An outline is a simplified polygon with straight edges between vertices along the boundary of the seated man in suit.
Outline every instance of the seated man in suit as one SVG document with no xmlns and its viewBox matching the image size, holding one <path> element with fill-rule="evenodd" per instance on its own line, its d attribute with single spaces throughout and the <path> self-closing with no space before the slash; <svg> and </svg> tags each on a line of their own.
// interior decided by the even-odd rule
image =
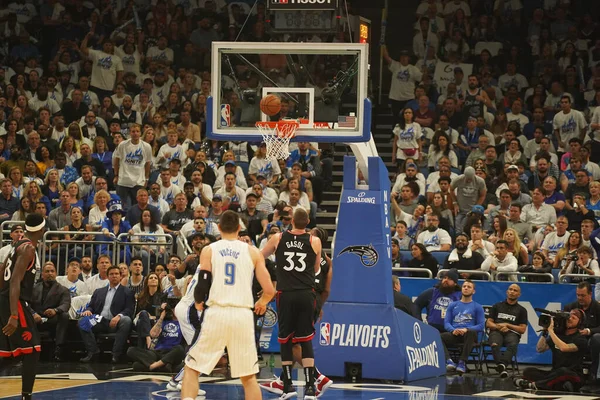
<svg viewBox="0 0 600 400">
<path fill-rule="evenodd" d="M 71 304 L 71 298 L 68 289 L 56 282 L 56 267 L 51 263 L 47 263 L 44 267 L 41 274 L 42 281 L 37 283 L 34 287 L 32 300 L 30 305 L 33 311 L 32 313 L 35 321 L 38 326 L 39 331 L 49 331 L 55 339 L 55 352 L 54 357 L 55 361 L 61 361 L 61 353 L 66 341 L 66 337 L 69 319 L 69 311 Z"/>
<path fill-rule="evenodd" d="M 82 362 L 89 363 L 99 351 L 94 333 L 108 332 L 117 334 L 115 340 L 112 351 L 112 362 L 117 363 L 123 352 L 126 341 L 132 326 L 132 315 L 134 311 L 135 303 L 133 292 L 126 287 L 120 284 L 121 278 L 121 274 L 118 266 L 110 266 L 107 271 L 109 285 L 105 287 L 95 290 L 93 294 L 87 310 L 80 314 L 84 317 L 95 315 L 97 323 L 89 330 L 80 329 L 81 333 L 87 352 L 87 356 L 81 359 Z"/>
</svg>

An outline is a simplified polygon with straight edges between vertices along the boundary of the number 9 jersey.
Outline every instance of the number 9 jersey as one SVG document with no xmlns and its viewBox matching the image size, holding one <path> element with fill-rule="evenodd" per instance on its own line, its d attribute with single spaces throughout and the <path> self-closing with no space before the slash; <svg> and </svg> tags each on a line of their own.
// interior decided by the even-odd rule
<svg viewBox="0 0 600 400">
<path fill-rule="evenodd" d="M 277 290 L 282 292 L 287 291 L 315 289 L 315 265 L 316 255 L 311 244 L 312 236 L 308 233 L 298 235 L 285 230 L 281 235 L 277 248 L 275 252 L 277 266 L 276 270 L 277 282 Z"/>
<path fill-rule="evenodd" d="M 210 245 L 212 252 L 211 265 L 212 263 L 212 282 L 207 302 L 207 306 L 235 307 L 248 308 L 250 309 L 254 307 L 254 302 L 252 289 L 254 274 L 254 263 L 250 251 L 249 245 L 236 239 L 237 240 L 220 240 Z"/>
</svg>

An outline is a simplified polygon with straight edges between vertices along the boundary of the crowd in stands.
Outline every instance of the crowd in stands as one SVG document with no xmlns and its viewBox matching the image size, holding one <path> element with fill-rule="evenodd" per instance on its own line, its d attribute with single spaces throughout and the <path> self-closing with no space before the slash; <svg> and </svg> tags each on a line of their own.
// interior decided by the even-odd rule
<svg viewBox="0 0 600 400">
<path fill-rule="evenodd" d="M 385 48 L 383 54 L 392 74 L 389 98 L 394 115 L 392 163 L 398 168 L 392 191 L 392 207 L 395 219 L 393 247 L 396 266 L 427 268 L 436 275 L 438 267 L 497 272 L 534 272 L 564 274 L 600 275 L 597 259 L 598 243 L 594 240 L 600 219 L 600 34 L 598 7 L 591 2 L 498 0 L 494 1 L 423 0 L 417 10 L 412 52 L 404 50 L 397 55 Z M 437 65 L 442 65 L 451 78 L 436 80 Z M 430 253 L 440 251 L 449 252 L 445 260 L 436 259 Z M 400 251 L 411 251 L 411 256 L 401 257 Z"/>
<path fill-rule="evenodd" d="M 284 39 L 268 34 L 265 5 L 219 0 L 88 1 L 54 0 L 39 2 L 19 0 L 2 2 L 0 21 L 0 219 L 14 244 L 22 236 L 25 217 L 33 212 L 46 216 L 47 230 L 66 233 L 47 236 L 53 243 L 47 247 L 32 309 L 37 323 L 56 340 L 56 360 L 63 358 L 70 339 L 65 336 L 68 322 L 87 316 L 80 328 L 87 355 L 82 361 L 91 361 L 98 351 L 93 333 L 116 333 L 112 360 L 124 360 L 125 342 L 133 326 L 139 336 L 139 348 L 152 353 L 134 353 L 129 358 L 140 362 L 138 369 L 170 368 L 181 362 L 183 351 L 169 352 L 183 341 L 180 334 L 172 336 L 173 300 L 182 297 L 197 266 L 200 252 L 205 245 L 219 239 L 218 220 L 224 210 L 234 210 L 240 214 L 242 240 L 263 247 L 270 236 L 291 227 L 292 213 L 301 207 L 310 212 L 312 229 L 316 224 L 316 215 L 324 191 L 331 187 L 331 159 L 322 154 L 315 143 L 300 142 L 292 148 L 290 158 L 275 163 L 266 158 L 265 143 L 246 141 L 217 142 L 206 137 L 206 99 L 211 95 L 210 44 L 218 40 L 264 41 Z M 241 87 L 229 86 L 224 96 L 232 107 L 233 125 L 239 122 Z M 260 81 L 245 68 L 239 68 L 239 78 L 255 86 Z M 290 72 L 269 67 L 268 72 L 287 76 Z M 314 60 L 313 69 L 322 70 L 324 61 Z M 311 40 L 326 41 L 333 37 L 314 35 Z M 115 239 L 137 245 L 117 247 Z M 8 244 L 0 252 L 9 253 Z M 154 321 L 164 322 L 157 329 Z M 156 355 L 154 362 L 144 362 Z"/>
</svg>

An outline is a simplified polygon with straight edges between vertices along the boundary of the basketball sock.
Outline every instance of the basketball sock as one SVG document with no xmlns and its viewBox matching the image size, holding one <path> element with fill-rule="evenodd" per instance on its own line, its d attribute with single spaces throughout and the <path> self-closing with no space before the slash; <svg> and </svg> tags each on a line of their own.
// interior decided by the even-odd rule
<svg viewBox="0 0 600 400">
<path fill-rule="evenodd" d="M 311 387 L 314 386 L 315 381 L 314 380 L 314 367 L 304 367 L 305 376 L 306 384 L 307 387 Z"/>
<path fill-rule="evenodd" d="M 284 384 L 284 387 L 288 387 L 292 386 L 292 365 L 282 365 L 282 375 L 281 377 Z"/>
<path fill-rule="evenodd" d="M 312 367 L 314 368 L 314 373 L 315 381 L 319 380 L 323 375 L 321 372 L 320 374 L 320 372 L 316 366 Z"/>
<path fill-rule="evenodd" d="M 27 393 L 31 397 L 36 376 L 36 371 L 40 353 L 36 351 L 34 351 L 30 354 L 23 355 L 22 382 L 22 392 L 24 397 Z"/>
</svg>

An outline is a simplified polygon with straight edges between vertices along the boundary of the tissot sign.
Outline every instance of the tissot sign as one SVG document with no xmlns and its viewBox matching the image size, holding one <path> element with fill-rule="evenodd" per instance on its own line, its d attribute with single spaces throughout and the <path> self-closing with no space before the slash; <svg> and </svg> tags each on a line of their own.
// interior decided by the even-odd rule
<svg viewBox="0 0 600 400">
<path fill-rule="evenodd" d="M 335 10 L 337 7 L 337 0 L 269 0 L 269 9 L 272 10 Z"/>
</svg>

